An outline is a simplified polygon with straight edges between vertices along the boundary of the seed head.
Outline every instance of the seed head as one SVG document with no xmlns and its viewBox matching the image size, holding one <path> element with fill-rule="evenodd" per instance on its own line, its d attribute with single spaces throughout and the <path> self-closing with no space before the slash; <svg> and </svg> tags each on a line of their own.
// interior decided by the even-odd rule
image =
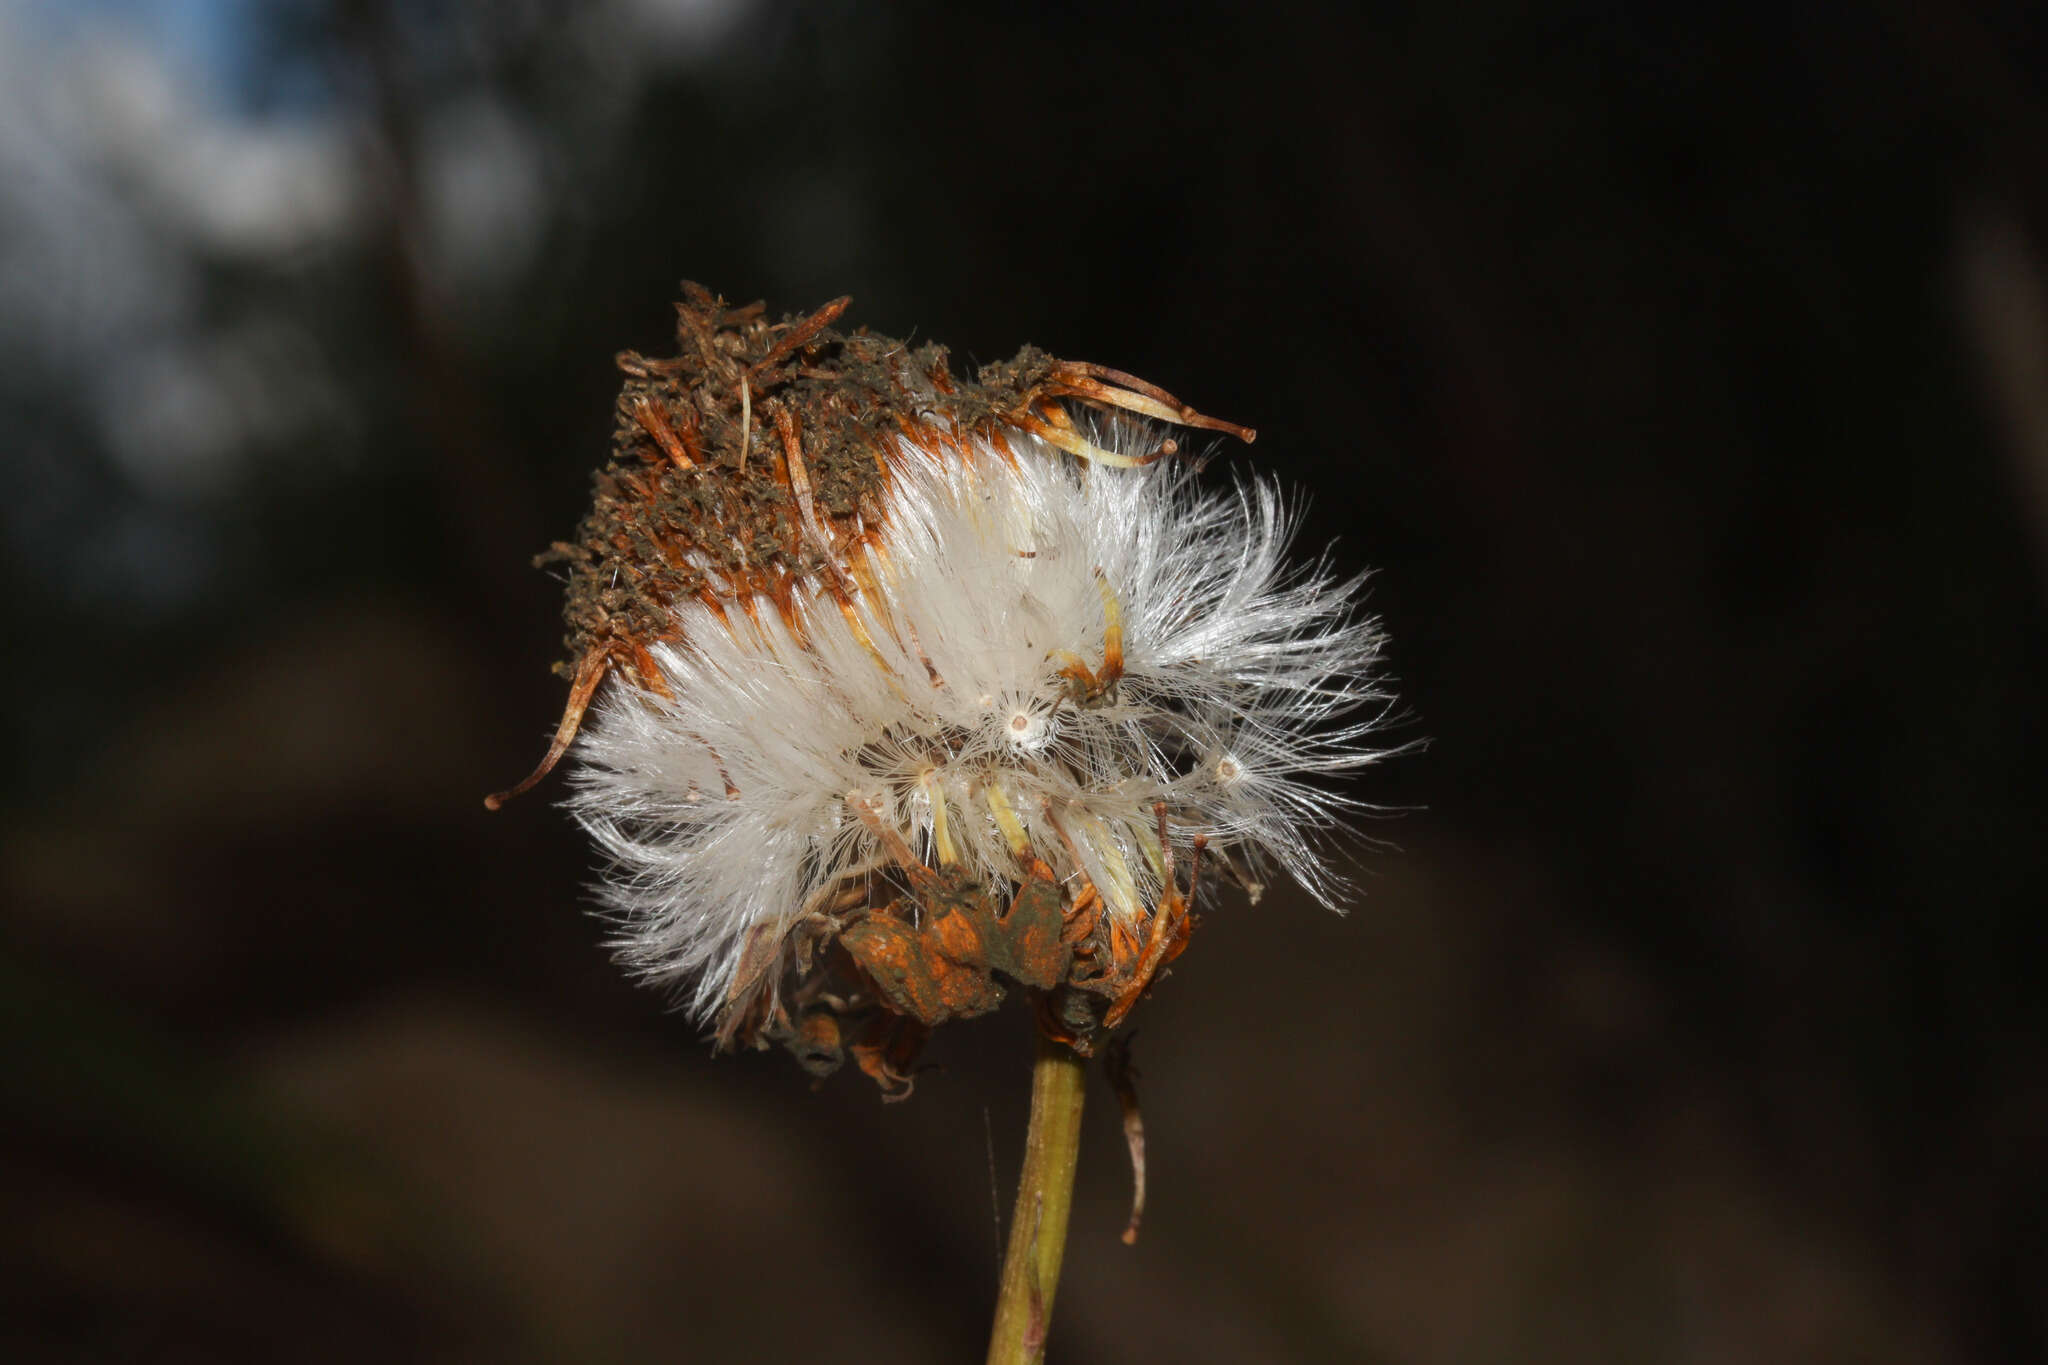
<svg viewBox="0 0 2048 1365">
<path fill-rule="evenodd" d="M 1272 484 L 1254 476 L 1224 490 L 1202 488 L 1171 430 L 1196 428 L 1253 438 L 1126 374 L 1026 350 L 966 381 L 951 375 L 944 350 L 831 327 L 847 301 L 776 324 L 688 285 L 672 360 L 625 354 L 615 449 L 578 536 L 542 558 L 567 565 L 571 703 L 536 782 L 580 733 L 571 809 L 610 859 L 601 891 L 622 960 L 647 979 L 676 986 L 725 1043 L 783 1042 L 821 1074 L 848 1053 L 887 1090 L 900 1093 L 924 1030 L 1028 988 L 1046 1029 L 1089 1052 L 1187 944 L 1204 869 L 1258 892 L 1274 863 L 1327 904 L 1341 885 L 1314 843 L 1354 802 L 1326 780 L 1384 755 L 1371 741 L 1386 700 L 1375 675 L 1379 633 L 1359 609 L 1360 582 L 1285 559 L 1294 516 Z"/>
</svg>

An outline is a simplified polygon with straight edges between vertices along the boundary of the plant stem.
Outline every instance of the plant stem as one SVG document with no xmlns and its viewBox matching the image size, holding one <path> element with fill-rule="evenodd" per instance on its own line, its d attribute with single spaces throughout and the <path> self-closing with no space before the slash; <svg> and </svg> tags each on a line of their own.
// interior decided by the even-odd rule
<svg viewBox="0 0 2048 1365">
<path fill-rule="evenodd" d="M 1011 1223 L 987 1365 L 1031 1365 L 1042 1360 L 1063 1256 L 1072 1197 L 1084 1096 L 1085 1060 L 1073 1050 L 1035 1031 L 1038 1040 L 1022 1177 Z"/>
</svg>

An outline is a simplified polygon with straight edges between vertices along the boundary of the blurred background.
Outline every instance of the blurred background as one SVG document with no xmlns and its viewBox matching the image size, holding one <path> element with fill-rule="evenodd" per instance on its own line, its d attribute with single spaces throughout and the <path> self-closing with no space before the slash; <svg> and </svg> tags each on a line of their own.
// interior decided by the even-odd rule
<svg viewBox="0 0 2048 1365">
<path fill-rule="evenodd" d="M 1120 1245 L 1129 1177 L 1112 1099 L 1097 1089 L 1051 1355 L 1061 1361 L 2009 1361 L 2048 1352 L 2048 1095 L 2036 920 L 2048 897 L 2048 37 L 2030 4 L 1122 6 L 689 0 L 0 0 L 0 518 L 8 762 L 0 773 L 0 1354 L 17 1361 L 979 1360 L 1021 1140 L 1029 1046 L 1021 1012 L 945 1029 L 910 1103 L 843 1074 L 817 1091 L 779 1054 L 727 1058 L 608 963 L 584 904 L 594 859 L 544 791 L 488 816 L 479 799 L 527 771 L 560 711 L 558 585 L 529 558 L 575 524 L 610 435 L 617 349 L 669 350 L 679 278 L 794 312 L 852 293 L 851 321 L 949 343 L 962 367 L 1025 343 L 1131 370 L 1261 434 L 1212 471 L 1270 469 L 1311 498 L 1302 548 L 1371 567 L 1416 753 L 1358 781 L 1381 806 L 1345 918 L 1286 895 L 1213 906 L 1191 952 L 1137 1018 L 1153 1189 L 1143 1241 Z"/>
</svg>

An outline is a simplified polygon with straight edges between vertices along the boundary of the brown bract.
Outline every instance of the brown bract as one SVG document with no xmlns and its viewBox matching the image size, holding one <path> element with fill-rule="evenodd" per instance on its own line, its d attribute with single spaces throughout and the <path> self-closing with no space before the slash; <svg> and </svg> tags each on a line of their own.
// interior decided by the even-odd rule
<svg viewBox="0 0 2048 1365">
<path fill-rule="evenodd" d="M 983 1014 L 1003 1003 L 1008 982 L 1030 990 L 1044 1034 L 1091 1056 L 1190 941 L 1204 840 L 1198 836 L 1185 890 L 1176 876 L 1164 805 L 1155 807 L 1165 862 L 1162 892 L 1140 933 L 1109 915 L 1097 889 L 1083 878 L 1076 888 L 1060 883 L 1040 859 L 1015 889 L 991 887 L 947 863 L 935 870 L 916 859 L 900 836 L 857 806 L 895 863 L 909 894 L 872 880 L 850 896 L 845 916 L 822 924 L 823 958 L 812 970 L 814 943 L 767 925 L 735 980 L 718 1033 L 722 1046 L 780 1043 L 815 1077 L 829 1076 L 842 1064 L 849 1035 L 855 1061 L 892 1100 L 908 1097 L 915 1079 L 911 1066 L 928 1030 L 950 1020 Z M 801 980 L 786 1002 L 770 985 L 792 967 Z"/>
<path fill-rule="evenodd" d="M 760 302 L 734 308 L 701 286 L 686 283 L 677 311 L 677 354 L 661 359 L 624 351 L 611 459 L 595 476 L 593 503 L 572 540 L 558 543 L 536 561 L 565 566 L 569 697 L 555 737 L 532 775 L 485 802 L 493 809 L 539 782 L 568 749 L 598 689 L 610 675 L 650 694 L 670 696 L 651 647 L 682 640 L 685 605 L 697 602 L 726 629 L 772 610 L 799 640 L 812 604 L 828 600 L 873 651 L 862 613 L 895 635 L 883 592 L 889 488 L 905 444 L 938 459 L 962 458 L 978 444 L 1016 461 L 1014 438 L 1031 435 L 1082 461 L 1138 465 L 1178 453 L 1174 439 L 1136 456 L 1097 447 L 1075 422 L 1070 403 L 1253 439 L 1251 430 L 1203 416 L 1163 390 L 1115 369 L 1056 359 L 1030 346 L 966 380 L 951 373 L 945 348 L 835 327 L 850 300 L 770 323 Z M 1007 979 L 1035 992 L 1046 1029 L 1086 1050 L 1119 1020 L 1190 933 L 1194 869 L 1184 896 L 1171 876 L 1143 936 L 1109 917 L 1094 886 L 1058 884 L 1040 858 L 1022 886 L 991 887 L 917 861 L 899 836 L 876 827 L 911 894 L 854 886 L 792 928 L 765 928 L 745 951 L 718 1029 L 724 1044 L 785 1042 L 812 1071 L 830 1070 L 846 1050 L 891 1093 L 908 1093 L 908 1064 L 928 1027 L 995 1007 Z M 1112 701 L 1123 664 L 1116 596 L 1104 585 L 1107 648 L 1098 664 L 1068 656 L 1058 660 L 1078 706 Z M 802 984 L 785 998 L 779 982 L 793 971 Z M 924 652 L 902 622 L 906 647 Z"/>
</svg>

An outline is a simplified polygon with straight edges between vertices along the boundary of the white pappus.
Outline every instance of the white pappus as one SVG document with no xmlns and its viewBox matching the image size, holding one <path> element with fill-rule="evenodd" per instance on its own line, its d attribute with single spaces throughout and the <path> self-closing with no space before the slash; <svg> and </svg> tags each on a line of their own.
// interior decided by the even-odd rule
<svg viewBox="0 0 2048 1365">
<path fill-rule="evenodd" d="M 575 748 L 573 812 L 610 858 L 600 897 L 617 924 L 615 948 L 644 977 L 681 988 L 699 1018 L 726 1002 L 749 940 L 764 926 L 792 928 L 850 879 L 898 876 L 877 828 L 893 829 L 926 864 L 959 866 L 995 886 L 1023 881 L 1025 848 L 1065 883 L 1092 882 L 1108 914 L 1132 926 L 1152 913 L 1167 867 L 1158 830 L 1165 828 L 1183 872 L 1198 842 L 1254 890 L 1272 862 L 1327 904 L 1342 888 L 1317 840 L 1356 802 L 1326 780 L 1386 755 L 1374 742 L 1389 703 L 1376 674 L 1381 635 L 1360 607 L 1361 581 L 1285 557 L 1296 518 L 1271 481 L 1247 477 L 1229 489 L 1205 489 L 1182 459 L 1128 466 L 1084 460 L 1024 429 L 927 445 L 899 437 L 886 447 L 886 510 L 840 579 L 852 592 L 799 580 L 794 618 L 740 593 L 678 606 L 673 637 L 649 649 L 663 687 L 613 687 L 600 694 Z M 1157 449 L 1160 436 L 1142 423 L 1111 420 L 1088 437 L 1110 453 Z"/>
</svg>

